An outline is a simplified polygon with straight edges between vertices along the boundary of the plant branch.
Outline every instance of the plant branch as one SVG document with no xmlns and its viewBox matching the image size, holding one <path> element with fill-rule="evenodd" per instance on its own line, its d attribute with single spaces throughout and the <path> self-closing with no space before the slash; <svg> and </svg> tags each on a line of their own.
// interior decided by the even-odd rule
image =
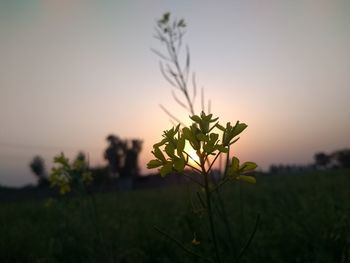
<svg viewBox="0 0 350 263">
<path fill-rule="evenodd" d="M 258 225 L 260 221 L 260 214 L 258 214 L 256 220 L 253 231 L 252 232 L 244 247 L 243 246 L 235 260 L 232 262 L 236 263 L 238 262 L 245 252 L 251 243 L 256 233 L 258 226 Z M 231 262 L 230 260 L 227 262 Z"/>
<path fill-rule="evenodd" d="M 202 187 L 204 187 L 204 185 L 200 182 L 192 177 L 184 173 L 183 174 L 184 176 L 194 182 Z"/>
<path fill-rule="evenodd" d="M 210 230 L 214 245 L 216 259 L 217 263 L 221 263 L 219 251 L 216 235 L 213 218 L 213 213 L 211 205 L 211 196 L 209 188 L 209 175 L 205 169 L 204 164 L 204 162 L 202 162 L 201 168 L 204 176 L 205 186 L 206 202 L 209 220 L 209 224 Z"/>
<path fill-rule="evenodd" d="M 211 170 L 213 165 L 221 153 L 220 151 L 215 157 L 213 161 L 211 163 L 209 167 L 207 172 L 209 173 Z"/>
<path fill-rule="evenodd" d="M 207 262 L 214 263 L 214 261 L 194 252 L 186 247 L 178 240 L 173 237 L 167 233 L 160 229 L 156 226 L 154 226 L 154 229 L 169 239 L 176 244 L 176 245 L 182 249 L 187 253 L 192 256 L 197 257 Z"/>
<path fill-rule="evenodd" d="M 182 122 L 167 110 L 164 106 L 160 104 L 161 105 L 159 105 L 162 110 L 172 119 L 183 126 L 185 126 Z"/>
</svg>

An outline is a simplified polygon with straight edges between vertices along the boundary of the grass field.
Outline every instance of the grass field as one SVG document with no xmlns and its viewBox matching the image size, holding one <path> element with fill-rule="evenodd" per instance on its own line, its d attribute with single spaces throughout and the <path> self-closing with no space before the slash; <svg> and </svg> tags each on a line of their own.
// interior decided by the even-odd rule
<svg viewBox="0 0 350 263">
<path fill-rule="evenodd" d="M 192 185 L 182 185 L 168 188 L 99 194 L 94 199 L 90 197 L 65 199 L 48 204 L 47 200 L 0 204 L 0 262 L 202 262 L 189 256 L 174 243 L 155 230 L 154 225 L 165 231 L 194 251 L 210 256 L 209 241 L 205 236 L 206 217 L 199 217 L 192 212 L 190 202 L 194 197 Z M 339 171 L 313 172 L 302 174 L 259 176 L 257 185 L 249 185 L 234 183 L 225 185 L 222 196 L 226 204 L 226 208 L 232 232 L 233 240 L 227 237 L 223 223 L 216 219 L 217 230 L 222 234 L 219 239 L 222 254 L 236 255 L 251 233 L 257 215 L 261 214 L 257 231 L 252 242 L 239 262 L 350 262 L 350 170 Z M 191 243 L 195 232 L 200 243 L 197 247 Z M 91 205 L 95 200 L 96 206 Z"/>
</svg>

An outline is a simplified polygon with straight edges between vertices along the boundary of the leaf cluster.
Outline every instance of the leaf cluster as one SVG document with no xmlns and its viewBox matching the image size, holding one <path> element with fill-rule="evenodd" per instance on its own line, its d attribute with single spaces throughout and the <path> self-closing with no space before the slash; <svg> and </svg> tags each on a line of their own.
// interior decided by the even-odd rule
<svg viewBox="0 0 350 263">
<path fill-rule="evenodd" d="M 209 172 L 217 158 L 220 154 L 229 154 L 229 147 L 239 139 L 238 135 L 244 131 L 248 126 L 244 123 L 237 121 L 233 127 L 229 121 L 224 127 L 218 122 L 219 118 L 214 118 L 212 114 L 206 114 L 203 112 L 199 115 L 194 115 L 190 116 L 192 123 L 189 127 L 185 127 L 181 129 L 179 125 L 163 132 L 163 139 L 159 142 L 154 144 L 152 153 L 156 159 L 151 160 L 147 165 L 148 169 L 159 168 L 160 176 L 165 176 L 173 172 L 183 173 L 186 167 L 191 168 L 202 174 Z M 233 157 L 231 162 L 228 167 L 225 177 L 239 179 L 255 184 L 255 178 L 251 176 L 241 174 L 253 171 L 258 166 L 252 162 L 246 162 L 240 165 L 238 157 Z M 185 147 L 187 142 L 195 151 L 199 161 L 196 160 L 186 152 Z M 197 164 L 195 166 L 191 164 L 190 159 Z M 215 157 L 212 161 L 208 157 Z"/>
<path fill-rule="evenodd" d="M 71 163 L 67 157 L 62 153 L 54 158 L 54 162 L 55 166 L 53 167 L 50 175 L 49 180 L 51 187 L 58 187 L 61 195 L 63 195 L 71 191 L 73 186 L 78 185 L 91 183 L 93 180 L 92 174 L 88 169 L 88 164 L 84 158 L 78 158 Z"/>
</svg>

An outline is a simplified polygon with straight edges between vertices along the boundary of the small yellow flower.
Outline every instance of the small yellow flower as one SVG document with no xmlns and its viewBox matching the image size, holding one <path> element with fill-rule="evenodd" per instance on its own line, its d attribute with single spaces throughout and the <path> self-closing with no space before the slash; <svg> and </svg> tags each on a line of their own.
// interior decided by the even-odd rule
<svg viewBox="0 0 350 263">
<path fill-rule="evenodd" d="M 192 241 L 191 242 L 192 244 L 196 246 L 199 245 L 200 245 L 200 241 L 198 239 L 197 241 L 196 234 L 197 233 L 194 233 L 194 237 Z"/>
</svg>

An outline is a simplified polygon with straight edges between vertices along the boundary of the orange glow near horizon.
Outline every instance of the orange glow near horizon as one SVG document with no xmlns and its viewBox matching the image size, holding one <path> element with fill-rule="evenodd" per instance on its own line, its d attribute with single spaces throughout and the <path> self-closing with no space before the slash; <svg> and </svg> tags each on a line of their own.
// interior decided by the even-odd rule
<svg viewBox="0 0 350 263">
<path fill-rule="evenodd" d="M 199 158 L 196 152 L 189 143 L 186 142 L 184 151 L 188 154 L 189 158 L 188 159 L 188 164 L 196 168 L 199 168 L 198 162 L 199 164 L 200 162 Z"/>
</svg>

